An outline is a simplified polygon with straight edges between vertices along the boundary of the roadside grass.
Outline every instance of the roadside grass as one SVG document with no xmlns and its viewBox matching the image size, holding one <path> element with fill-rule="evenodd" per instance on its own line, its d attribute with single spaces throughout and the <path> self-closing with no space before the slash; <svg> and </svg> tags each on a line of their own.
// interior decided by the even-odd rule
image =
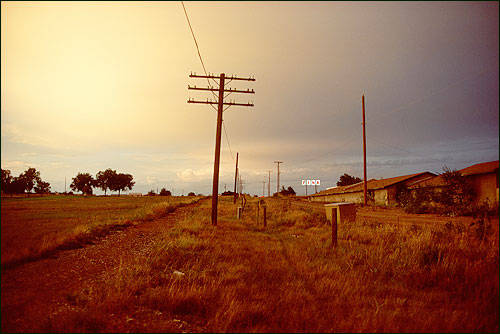
<svg viewBox="0 0 500 334">
<path fill-rule="evenodd" d="M 52 196 L 43 197 L 1 198 L 1 264 L 3 269 L 43 257 L 49 256 L 58 249 L 69 249 L 81 247 L 85 244 L 91 243 L 106 235 L 112 230 L 122 229 L 133 224 L 158 218 L 172 211 L 179 206 L 196 200 L 200 197 L 131 197 L 127 196 L 111 197 Z"/>
<path fill-rule="evenodd" d="M 131 259 L 124 258 L 120 267 L 102 279 L 102 285 L 84 288 L 78 295 L 68 297 L 72 302 L 71 310 L 49 316 L 40 325 L 40 331 L 73 332 L 122 332 L 178 332 L 182 331 L 233 332 L 499 332 L 499 246 L 497 233 L 478 234 L 476 226 L 464 228 L 458 225 L 426 224 L 421 226 L 375 223 L 360 219 L 353 223 L 339 225 L 338 247 L 332 250 L 330 230 L 323 217 L 307 208 L 293 208 L 285 201 L 267 201 L 268 225 L 264 230 L 262 221 L 256 222 L 258 199 L 248 199 L 241 221 L 236 219 L 236 208 L 231 199 L 221 197 L 219 204 L 218 227 L 210 225 L 210 203 L 204 203 L 191 215 L 176 223 L 154 242 L 154 246 L 149 254 Z"/>
</svg>

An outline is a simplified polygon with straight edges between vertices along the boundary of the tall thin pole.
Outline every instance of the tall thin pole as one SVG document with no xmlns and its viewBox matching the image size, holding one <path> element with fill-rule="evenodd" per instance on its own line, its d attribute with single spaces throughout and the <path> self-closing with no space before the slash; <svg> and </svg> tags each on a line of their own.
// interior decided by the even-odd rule
<svg viewBox="0 0 500 334">
<path fill-rule="evenodd" d="M 263 195 L 262 195 L 264 198 L 265 187 L 266 181 L 262 181 L 263 185 Z"/>
<path fill-rule="evenodd" d="M 366 133 L 365 126 L 366 122 L 365 121 L 365 103 L 364 94 L 362 97 L 362 115 L 363 123 L 362 121 L 363 131 L 363 153 L 364 177 L 363 188 L 364 200 L 364 204 L 366 207 L 367 203 L 367 178 L 366 157 Z"/>
<path fill-rule="evenodd" d="M 277 192 L 278 194 L 280 190 L 279 189 L 280 182 L 279 181 L 279 177 L 280 173 L 279 168 L 279 164 L 283 162 L 281 161 L 275 161 L 276 164 L 277 162 Z"/>
<path fill-rule="evenodd" d="M 237 203 L 236 202 L 237 194 L 236 190 L 237 188 L 238 168 L 238 155 L 239 153 L 237 151 L 236 163 L 235 174 L 234 191 L 233 200 L 233 204 Z"/>
<path fill-rule="evenodd" d="M 268 170 L 269 175 L 268 178 L 268 197 L 270 197 L 270 187 L 271 183 L 270 180 L 270 176 L 271 170 Z"/>
<path fill-rule="evenodd" d="M 212 225 L 217 226 L 217 217 L 218 195 L 219 169 L 220 163 L 221 134 L 222 126 L 222 121 L 224 93 L 224 88 L 225 74 L 221 72 L 220 79 L 220 84 L 218 104 L 217 124 L 216 141 L 215 153 L 214 166 L 213 183 L 212 202 Z"/>
</svg>

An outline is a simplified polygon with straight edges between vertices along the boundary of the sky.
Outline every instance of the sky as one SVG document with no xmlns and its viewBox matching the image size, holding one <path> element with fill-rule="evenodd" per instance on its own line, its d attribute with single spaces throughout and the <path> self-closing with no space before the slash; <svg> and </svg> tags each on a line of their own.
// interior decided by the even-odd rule
<svg viewBox="0 0 500 334">
<path fill-rule="evenodd" d="M 220 169 L 219 192 L 233 189 L 236 151 L 245 193 L 266 195 L 270 170 L 271 192 L 276 192 L 277 164 L 280 160 L 280 185 L 290 186 L 301 196 L 306 192 L 301 180 L 320 180 L 318 191 L 335 185 L 343 173 L 363 178 L 362 94 L 365 98 L 368 179 L 393 177 L 427 171 L 441 173 L 444 167 L 459 169 L 475 164 L 499 159 L 499 2 L 319 2 L 185 1 L 185 6 L 206 68 L 209 73 L 254 77 L 256 82 L 234 81 L 227 86 L 238 89 L 255 89 L 255 95 L 234 93 L 227 98 L 241 103 L 254 102 L 254 107 L 231 106 L 224 113 Z M 52 191 L 64 191 L 79 172 L 93 174 L 111 167 L 118 172 L 132 174 L 136 183 L 132 193 L 167 188 L 176 196 L 192 192 L 210 195 L 212 191 L 217 112 L 208 104 L 187 104 L 188 99 L 205 100 L 211 97 L 210 92 L 188 90 L 188 85 L 202 87 L 208 86 L 206 79 L 190 78 L 190 73 L 203 74 L 203 70 L 181 1 L 132 2 L 19 2 L 1 1 L 1 168 L 10 170 L 15 177 L 31 166 L 40 171 L 42 179 L 50 183 Z"/>
</svg>

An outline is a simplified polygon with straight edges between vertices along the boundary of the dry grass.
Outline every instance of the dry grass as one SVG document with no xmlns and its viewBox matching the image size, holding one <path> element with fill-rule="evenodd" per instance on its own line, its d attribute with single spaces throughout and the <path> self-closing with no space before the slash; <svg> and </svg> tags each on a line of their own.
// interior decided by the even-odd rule
<svg viewBox="0 0 500 334">
<path fill-rule="evenodd" d="M 152 220 L 170 212 L 182 203 L 188 203 L 198 199 L 193 197 L 130 197 L 126 196 L 114 197 L 51 196 L 46 197 L 2 198 L 1 203 L 1 262 L 2 268 L 12 266 L 49 255 L 58 249 L 67 249 L 76 248 L 96 240 L 107 234 L 110 230 L 119 229 L 137 222 Z"/>
<path fill-rule="evenodd" d="M 330 244 L 330 231 L 322 215 L 309 209 L 294 209 L 285 201 L 268 201 L 268 227 L 264 230 L 261 222 L 255 222 L 257 203 L 255 198 L 248 202 L 241 221 L 236 220 L 236 208 L 230 199 L 222 198 L 219 205 L 219 221 L 216 229 L 210 225 L 210 203 L 205 203 L 192 215 L 177 223 L 160 238 L 154 241 L 153 251 L 143 257 L 123 260 L 119 269 L 103 279 L 100 286 L 85 289 L 75 296 L 67 296 L 73 307 L 48 318 L 40 327 L 40 331 L 73 332 L 110 332 L 121 331 L 144 332 L 176 332 L 185 330 L 215 332 L 499 332 L 499 254 L 498 233 L 480 233 L 478 226 L 466 227 L 455 225 L 406 225 L 371 223 L 361 220 L 351 224 L 339 226 L 339 246 L 334 251 Z"/>
</svg>

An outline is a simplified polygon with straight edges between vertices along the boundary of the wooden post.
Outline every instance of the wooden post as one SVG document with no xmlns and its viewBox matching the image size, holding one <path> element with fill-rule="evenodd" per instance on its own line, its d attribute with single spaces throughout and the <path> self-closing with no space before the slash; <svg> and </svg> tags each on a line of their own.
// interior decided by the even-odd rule
<svg viewBox="0 0 500 334">
<path fill-rule="evenodd" d="M 233 200 L 233 204 L 236 204 L 237 193 L 237 189 L 238 171 L 238 155 L 239 153 L 237 152 L 236 160 L 235 177 L 234 189 Z"/>
<path fill-rule="evenodd" d="M 362 121 L 363 129 L 363 154 L 364 174 L 363 190 L 364 198 L 364 206 L 368 205 L 367 204 L 367 180 L 366 159 L 366 144 L 365 117 L 365 103 L 364 94 L 362 97 L 362 117 L 363 123 Z"/>
<path fill-rule="evenodd" d="M 266 210 L 267 212 L 266 208 L 267 209 L 265 205 L 263 208 L 263 216 L 264 228 L 268 227 L 267 226 L 267 223 Z"/>
<path fill-rule="evenodd" d="M 332 208 L 332 248 L 336 248 L 337 246 L 337 208 Z"/>
</svg>

